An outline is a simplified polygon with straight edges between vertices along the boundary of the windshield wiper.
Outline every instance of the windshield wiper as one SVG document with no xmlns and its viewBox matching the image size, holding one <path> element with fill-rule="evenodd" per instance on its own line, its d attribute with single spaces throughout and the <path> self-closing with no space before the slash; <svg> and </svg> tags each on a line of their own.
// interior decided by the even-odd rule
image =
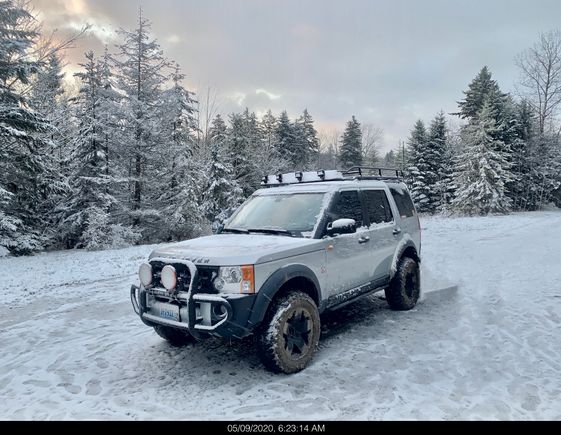
<svg viewBox="0 0 561 435">
<path fill-rule="evenodd" d="M 236 228 L 225 228 L 221 231 L 223 232 L 227 232 L 237 234 L 249 234 L 249 230 Z"/>
<path fill-rule="evenodd" d="M 293 235 L 290 231 L 282 229 L 259 228 L 258 228 L 254 229 L 247 230 L 251 233 L 260 233 L 276 235 L 284 235 L 288 236 L 293 237 Z"/>
</svg>

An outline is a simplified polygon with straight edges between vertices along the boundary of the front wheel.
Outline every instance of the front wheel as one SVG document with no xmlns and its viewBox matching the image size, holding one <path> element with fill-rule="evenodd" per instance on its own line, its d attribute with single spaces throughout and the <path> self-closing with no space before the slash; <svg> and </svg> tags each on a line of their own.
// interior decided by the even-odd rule
<svg viewBox="0 0 561 435">
<path fill-rule="evenodd" d="M 169 342 L 172 346 L 176 347 L 180 347 L 196 343 L 196 340 L 189 332 L 174 328 L 160 325 L 156 325 L 154 328 L 155 332 L 162 338 Z"/>
<path fill-rule="evenodd" d="M 320 318 L 317 306 L 309 296 L 302 292 L 290 292 L 274 301 L 262 326 L 256 336 L 256 344 L 259 356 L 266 368 L 272 372 L 289 374 L 296 373 L 306 368 L 313 358 L 318 346 L 320 335 Z"/>
<path fill-rule="evenodd" d="M 413 309 L 417 304 L 420 294 L 420 271 L 419 264 L 414 260 L 405 256 L 399 263 L 396 274 L 390 283 L 390 287 L 385 292 L 387 301 L 391 309 L 399 311 L 404 311 Z"/>
</svg>

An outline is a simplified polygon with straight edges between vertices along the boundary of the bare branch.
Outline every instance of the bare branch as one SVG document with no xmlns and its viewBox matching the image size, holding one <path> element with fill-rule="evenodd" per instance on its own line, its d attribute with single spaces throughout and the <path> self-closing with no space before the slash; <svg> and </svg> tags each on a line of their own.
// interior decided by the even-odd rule
<svg viewBox="0 0 561 435">
<path fill-rule="evenodd" d="M 539 124 L 539 133 L 544 135 L 546 127 L 555 117 L 561 104 L 561 31 L 554 30 L 540 35 L 539 41 L 531 48 L 519 55 L 516 59 L 516 63 L 521 73 L 520 85 L 524 88 L 520 94 L 527 99 L 537 112 Z"/>
</svg>

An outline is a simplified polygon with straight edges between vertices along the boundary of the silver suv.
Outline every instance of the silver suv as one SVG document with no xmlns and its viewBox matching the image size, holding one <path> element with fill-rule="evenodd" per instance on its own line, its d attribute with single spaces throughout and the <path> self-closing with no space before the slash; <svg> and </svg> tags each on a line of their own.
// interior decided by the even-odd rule
<svg viewBox="0 0 561 435">
<path fill-rule="evenodd" d="M 131 300 L 135 311 L 144 323 L 173 345 L 180 346 L 210 337 L 243 338 L 253 334 L 259 355 L 265 366 L 274 372 L 295 373 L 305 368 L 314 357 L 320 337 L 320 313 L 340 307 L 365 295 L 384 290 L 390 307 L 396 310 L 412 310 L 420 296 L 420 271 L 421 237 L 419 220 L 407 189 L 396 171 L 390 176 L 383 174 L 387 170 L 359 167 L 345 172 L 331 171 L 296 173 L 264 177 L 262 189 L 254 193 L 216 234 L 167 246 L 154 251 L 139 272 L 140 284 L 131 288 Z"/>
</svg>

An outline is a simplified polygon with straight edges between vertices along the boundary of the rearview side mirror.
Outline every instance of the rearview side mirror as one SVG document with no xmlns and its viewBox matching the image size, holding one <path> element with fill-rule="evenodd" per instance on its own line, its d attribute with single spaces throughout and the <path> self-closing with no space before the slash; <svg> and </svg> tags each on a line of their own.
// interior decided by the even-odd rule
<svg viewBox="0 0 561 435">
<path fill-rule="evenodd" d="M 332 223 L 328 224 L 327 229 L 327 233 L 331 238 L 338 235 L 349 234 L 353 234 L 357 232 L 356 221 L 352 219 L 339 219 Z"/>
</svg>

